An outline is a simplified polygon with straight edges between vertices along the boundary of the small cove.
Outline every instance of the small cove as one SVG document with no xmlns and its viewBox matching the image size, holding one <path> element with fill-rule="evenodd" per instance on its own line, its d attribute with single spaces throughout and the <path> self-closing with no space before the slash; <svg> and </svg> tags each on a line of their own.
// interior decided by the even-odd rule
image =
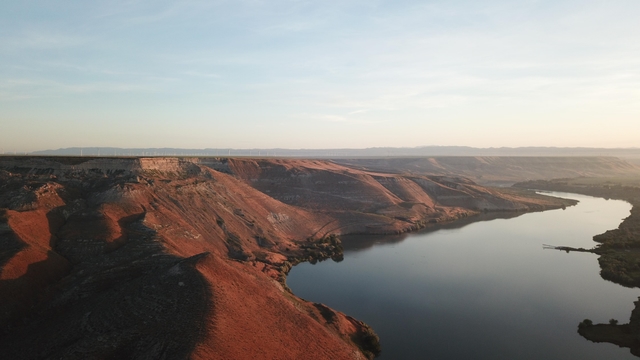
<svg viewBox="0 0 640 360">
<path fill-rule="evenodd" d="M 580 200 L 580 204 L 566 209 L 532 213 L 506 219 L 477 218 L 484 221 L 450 224 L 436 230 L 395 237 L 352 237 L 343 239 L 345 250 L 344 261 L 338 263 L 327 261 L 314 265 L 304 263 L 294 267 L 288 277 L 287 283 L 296 295 L 311 301 L 319 302 L 369 323 L 380 337 L 383 352 L 380 359 L 614 359 L 636 359 L 628 350 L 609 344 L 593 344 L 577 334 L 577 324 L 587 317 L 598 323 L 614 318 L 626 324 L 640 290 L 626 288 L 604 280 L 599 275 L 597 255 L 588 253 L 567 253 L 555 250 L 542 250 L 542 244 L 562 245 L 589 248 L 595 246 L 592 236 L 616 227 L 629 213 L 631 205 L 625 202 L 564 193 L 551 195 Z"/>
</svg>

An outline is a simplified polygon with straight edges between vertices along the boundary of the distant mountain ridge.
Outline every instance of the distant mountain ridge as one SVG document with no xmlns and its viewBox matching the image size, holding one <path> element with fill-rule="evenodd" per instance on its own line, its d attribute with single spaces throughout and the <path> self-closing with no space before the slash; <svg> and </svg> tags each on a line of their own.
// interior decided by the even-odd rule
<svg viewBox="0 0 640 360">
<path fill-rule="evenodd" d="M 263 149 L 258 148 L 250 149 L 218 148 L 194 149 L 168 148 L 127 148 L 105 147 L 76 147 L 37 151 L 28 154 L 32 155 L 85 156 L 211 156 L 288 157 L 325 158 L 374 157 L 457 156 L 596 156 L 611 156 L 625 158 L 640 159 L 640 148 L 598 148 L 576 147 L 518 147 L 478 148 L 462 146 L 422 146 L 420 147 L 378 147 L 358 149 L 290 149 L 277 148 Z"/>
</svg>

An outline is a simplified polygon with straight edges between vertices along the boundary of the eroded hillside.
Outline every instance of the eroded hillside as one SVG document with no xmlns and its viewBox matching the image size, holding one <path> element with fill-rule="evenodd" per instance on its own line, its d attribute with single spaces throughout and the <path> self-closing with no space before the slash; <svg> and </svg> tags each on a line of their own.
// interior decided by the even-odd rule
<svg viewBox="0 0 640 360">
<path fill-rule="evenodd" d="M 262 160 L 230 159 L 228 163 L 230 172 L 256 189 L 284 203 L 313 210 L 314 212 L 329 215 L 334 222 L 323 228 L 323 233 L 396 233 L 414 230 L 427 224 L 448 221 L 488 211 L 521 211 L 540 210 L 560 204 L 554 200 L 527 192 L 482 187 L 465 178 L 450 176 L 425 176 L 382 173 L 356 169 L 326 161 L 316 160 Z"/>
<path fill-rule="evenodd" d="M 307 302 L 290 293 L 284 282 L 286 273 L 296 262 L 341 256 L 340 241 L 331 234 L 403 232 L 485 211 L 523 211 L 559 207 L 571 203 L 522 191 L 486 189 L 462 178 L 389 175 L 358 170 L 323 161 L 148 158 L 0 158 L 0 330 L 0 349 L 7 358 L 26 359 L 55 358 L 223 359 L 270 358 L 360 359 L 377 353 L 377 338 L 364 323 L 319 304 Z"/>
<path fill-rule="evenodd" d="M 531 180 L 547 180 L 559 178 L 624 176 L 640 175 L 640 167 L 636 164 L 620 158 L 599 156 L 482 156 L 445 156 L 441 157 L 383 158 L 344 159 L 336 161 L 347 166 L 359 168 L 366 170 L 399 173 L 464 176 L 479 184 L 510 185 L 516 182 Z"/>
</svg>

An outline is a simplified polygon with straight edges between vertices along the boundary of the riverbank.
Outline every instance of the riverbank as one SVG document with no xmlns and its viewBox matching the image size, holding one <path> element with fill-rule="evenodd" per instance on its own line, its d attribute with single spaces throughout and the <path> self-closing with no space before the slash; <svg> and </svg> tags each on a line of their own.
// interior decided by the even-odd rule
<svg viewBox="0 0 640 360">
<path fill-rule="evenodd" d="M 575 248 L 560 246 L 558 250 L 591 252 L 599 255 L 598 261 L 601 269 L 600 274 L 602 278 L 626 287 L 640 288 L 640 180 L 632 179 L 596 179 L 582 178 L 580 179 L 565 179 L 549 181 L 532 181 L 515 184 L 515 187 L 545 190 L 579 193 L 609 199 L 617 199 L 627 201 L 633 206 L 629 216 L 622 221 L 617 229 L 611 229 L 592 238 L 600 244 L 592 249 Z M 627 324 L 618 324 L 617 320 L 613 319 L 607 324 L 593 324 L 591 320 L 586 319 L 579 325 L 578 332 L 587 339 L 594 342 L 606 342 L 629 348 L 634 355 L 640 357 L 640 299 L 634 303 L 635 307 Z"/>
<path fill-rule="evenodd" d="M 555 191 L 571 192 L 610 199 L 615 199 L 627 201 L 633 206 L 630 215 L 622 221 L 618 228 L 594 236 L 593 240 L 599 243 L 597 247 L 590 249 L 583 249 L 563 248 L 562 244 L 558 244 L 561 250 L 582 251 L 588 251 L 600 255 L 599 261 L 601 268 L 601 277 L 627 287 L 640 287 L 640 186 L 624 185 L 607 180 L 597 181 L 593 179 L 577 179 L 571 180 L 563 179 L 551 181 L 533 181 L 514 184 L 515 187 Z"/>
<path fill-rule="evenodd" d="M 624 201 L 607 201 L 601 198 L 558 193 L 551 196 L 572 198 L 580 201 L 579 205 L 551 211 L 537 212 L 506 218 L 496 217 L 470 222 L 471 217 L 445 226 L 405 235 L 375 238 L 372 243 L 364 240 L 365 236 L 342 238 L 345 253 L 343 262 L 324 261 L 314 265 L 303 263 L 293 268 L 286 281 L 295 294 L 311 301 L 319 302 L 367 322 L 380 337 L 382 349 L 381 359 L 413 359 L 417 358 L 450 359 L 552 359 L 633 359 L 627 350 L 595 345 L 575 334 L 576 325 L 588 316 L 601 322 L 610 318 L 624 319 L 629 313 L 637 292 L 600 279 L 597 256 L 589 254 L 567 254 L 563 252 L 542 250 L 542 243 L 564 243 L 577 247 L 590 247 L 592 236 L 616 227 L 632 207 Z M 465 338 L 463 347 L 450 346 L 459 338 Z"/>
</svg>

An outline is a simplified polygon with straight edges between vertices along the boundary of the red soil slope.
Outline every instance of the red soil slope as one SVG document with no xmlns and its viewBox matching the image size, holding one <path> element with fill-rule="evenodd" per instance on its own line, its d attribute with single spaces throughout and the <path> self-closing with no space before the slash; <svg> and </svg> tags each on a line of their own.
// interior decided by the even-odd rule
<svg viewBox="0 0 640 360">
<path fill-rule="evenodd" d="M 370 329 L 363 323 L 323 306 L 299 299 L 285 288 L 283 278 L 293 262 L 339 255 L 340 248 L 335 239 L 321 240 L 330 233 L 406 231 L 486 210 L 537 210 L 564 205 L 556 200 L 483 188 L 463 179 L 438 177 L 408 177 L 359 171 L 328 162 L 293 160 L 269 160 L 181 159 L 169 158 L 137 159 L 9 158 L 0 160 L 0 329 L 5 333 L 0 339 L 0 351 L 11 358 L 69 358 L 320 359 L 363 359 L 375 352 Z"/>
</svg>

